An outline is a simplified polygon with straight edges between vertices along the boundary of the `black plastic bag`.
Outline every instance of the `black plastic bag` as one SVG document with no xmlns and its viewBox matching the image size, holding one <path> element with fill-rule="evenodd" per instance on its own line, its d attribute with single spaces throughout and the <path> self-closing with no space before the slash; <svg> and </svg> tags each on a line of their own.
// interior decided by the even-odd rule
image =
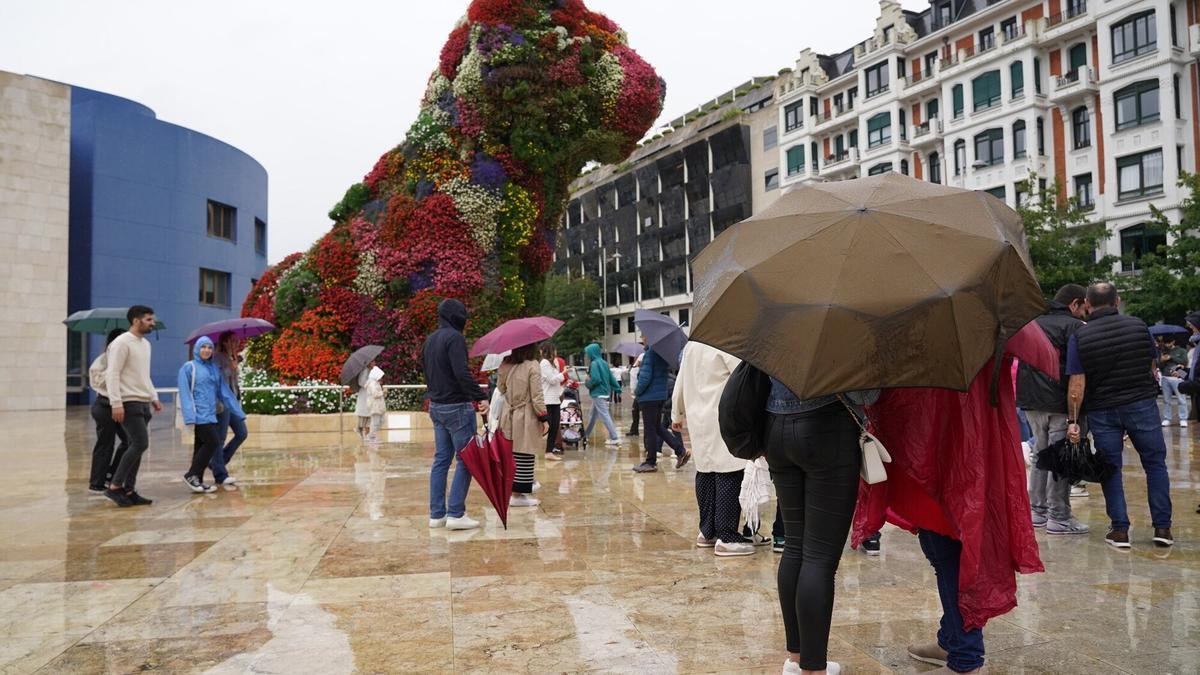
<svg viewBox="0 0 1200 675">
<path fill-rule="evenodd" d="M 766 408 L 771 388 L 770 377 L 744 360 L 734 371 L 726 383 L 719 403 L 718 418 L 721 435 L 730 453 L 740 459 L 753 460 L 765 454 L 765 439 L 767 416 Z"/>
<path fill-rule="evenodd" d="M 1053 473 L 1056 480 L 1067 480 L 1073 483 L 1080 482 L 1100 483 L 1107 479 L 1117 469 L 1092 448 L 1089 440 L 1085 437 L 1078 443 L 1071 443 L 1065 438 L 1051 445 L 1038 453 L 1036 464 L 1037 468 Z"/>
</svg>

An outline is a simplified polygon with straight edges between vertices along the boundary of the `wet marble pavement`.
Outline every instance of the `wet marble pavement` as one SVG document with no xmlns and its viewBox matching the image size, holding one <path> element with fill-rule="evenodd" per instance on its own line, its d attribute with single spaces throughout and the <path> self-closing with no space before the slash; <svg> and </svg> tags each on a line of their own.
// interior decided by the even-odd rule
<svg viewBox="0 0 1200 675">
<path fill-rule="evenodd" d="M 156 500 L 151 507 L 120 509 L 86 491 L 92 433 L 86 411 L 0 415 L 7 436 L 0 485 L 0 664 L 3 673 L 173 673 L 640 672 L 778 672 L 785 653 L 773 578 L 778 558 L 765 547 L 749 558 L 718 558 L 693 546 L 697 526 L 692 467 L 641 475 L 630 472 L 640 450 L 630 442 L 618 450 L 568 451 L 566 462 L 538 465 L 540 507 L 513 510 L 505 531 L 477 488 L 470 493 L 469 513 L 485 522 L 478 531 L 454 532 L 426 528 L 430 439 L 366 446 L 298 436 L 283 448 L 243 448 L 232 465 L 239 489 L 195 496 L 180 481 L 191 447 L 185 448 L 166 414 L 154 420 L 151 451 L 143 463 L 138 491 Z M 1038 537 L 1048 572 L 1020 579 L 1019 608 L 990 624 L 985 632 L 991 673 L 1200 673 L 1200 516 L 1195 514 L 1200 466 L 1196 431 L 1167 428 L 1177 544 L 1171 551 L 1151 547 L 1143 477 L 1130 450 L 1126 470 L 1135 547 L 1124 553 L 1105 546 L 1103 500 L 1095 486 L 1091 497 L 1072 501 L 1078 516 L 1094 528 L 1089 537 Z M 888 528 L 878 559 L 847 549 L 838 578 L 830 655 L 851 673 L 920 672 L 932 669 L 907 660 L 904 645 L 934 636 L 939 612 L 932 573 L 912 535 Z"/>
</svg>

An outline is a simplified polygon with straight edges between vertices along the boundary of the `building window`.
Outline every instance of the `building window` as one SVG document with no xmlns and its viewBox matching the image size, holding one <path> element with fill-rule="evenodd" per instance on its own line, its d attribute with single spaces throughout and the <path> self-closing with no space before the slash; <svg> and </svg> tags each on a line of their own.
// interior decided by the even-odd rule
<svg viewBox="0 0 1200 675">
<path fill-rule="evenodd" d="M 1120 130 L 1134 127 L 1160 119 L 1158 80 L 1146 80 L 1131 85 L 1115 92 L 1114 97 L 1116 112 L 1116 129 Z"/>
<path fill-rule="evenodd" d="M 977 111 L 989 108 L 999 103 L 1001 99 L 1000 74 L 998 70 L 986 73 L 972 80 L 973 100 L 973 109 Z"/>
<path fill-rule="evenodd" d="M 964 98 L 963 85 L 959 84 L 955 84 L 952 89 L 953 119 L 959 119 L 963 117 L 964 109 Z"/>
<path fill-rule="evenodd" d="M 955 142 L 954 147 L 954 171 L 956 176 L 963 175 L 965 171 L 966 159 L 965 141 L 961 139 Z"/>
<path fill-rule="evenodd" d="M 888 91 L 889 87 L 889 72 L 888 68 L 889 62 L 885 61 L 866 69 L 866 97 L 870 98 L 874 96 Z"/>
<path fill-rule="evenodd" d="M 1006 190 L 1005 186 L 999 186 L 991 189 L 985 190 L 985 192 L 1003 201 L 1006 199 Z"/>
<path fill-rule="evenodd" d="M 855 101 L 857 97 L 858 93 L 857 87 L 851 87 L 847 92 L 847 110 L 853 110 L 855 106 Z"/>
<path fill-rule="evenodd" d="M 935 65 L 937 61 L 938 53 L 939 52 L 935 51 L 925 55 L 924 60 L 924 68 L 926 77 L 931 76 L 934 74 Z"/>
<path fill-rule="evenodd" d="M 1026 143 L 1026 122 L 1022 119 L 1014 123 L 1012 128 L 1013 134 L 1013 155 L 1014 159 L 1027 156 Z"/>
<path fill-rule="evenodd" d="M 1122 267 L 1123 271 L 1133 271 L 1139 269 L 1138 261 L 1146 255 L 1152 253 L 1157 254 L 1159 247 L 1166 245 L 1166 236 L 1164 232 L 1148 227 L 1144 224 L 1129 227 L 1121 231 L 1121 241 Z"/>
<path fill-rule="evenodd" d="M 832 105 L 834 112 L 839 115 L 845 112 L 844 94 L 840 93 L 833 96 Z"/>
<path fill-rule="evenodd" d="M 1171 40 L 1172 46 L 1178 47 L 1179 46 L 1177 34 L 1177 15 L 1175 6 L 1172 4 L 1169 9 L 1169 19 L 1171 35 Z"/>
<path fill-rule="evenodd" d="M 909 176 L 909 164 L 908 160 L 900 160 L 900 172 L 902 175 Z"/>
<path fill-rule="evenodd" d="M 785 132 L 790 132 L 802 126 L 802 116 L 803 102 L 801 101 L 786 106 L 784 110 L 784 118 Z"/>
<path fill-rule="evenodd" d="M 1176 119 L 1182 119 L 1181 108 L 1181 101 L 1180 86 L 1181 82 L 1179 74 L 1173 74 L 1173 97 L 1175 116 Z"/>
<path fill-rule="evenodd" d="M 1086 173 L 1074 177 L 1075 191 L 1075 196 L 1079 207 L 1087 209 L 1094 206 L 1094 200 L 1092 178 L 1092 173 Z"/>
<path fill-rule="evenodd" d="M 777 169 L 773 169 L 766 172 L 765 177 L 765 190 L 769 191 L 777 189 L 779 186 L 779 172 Z"/>
<path fill-rule="evenodd" d="M 892 41 L 892 37 L 894 30 L 894 25 L 889 25 L 884 28 L 883 33 L 883 39 L 884 43 L 889 43 Z"/>
<path fill-rule="evenodd" d="M 874 148 L 891 142 L 891 120 L 890 113 L 884 112 L 876 115 L 870 118 L 867 123 L 868 135 L 868 148 Z"/>
<path fill-rule="evenodd" d="M 1011 96 L 1013 99 L 1023 96 L 1024 89 L 1023 74 L 1023 63 L 1019 61 L 1010 64 Z"/>
<path fill-rule="evenodd" d="M 1017 207 L 1025 206 L 1029 199 L 1028 182 L 1024 181 L 1014 184 L 1015 202 Z"/>
<path fill-rule="evenodd" d="M 926 120 L 939 119 L 939 99 L 932 99 L 926 103 Z"/>
<path fill-rule="evenodd" d="M 1160 193 L 1163 188 L 1163 159 L 1161 149 L 1155 150 L 1128 156 L 1117 159 L 1119 199 L 1135 198 Z"/>
<path fill-rule="evenodd" d="M 1069 60 L 1068 77 L 1072 78 L 1077 77 L 1078 71 L 1087 66 L 1087 59 L 1086 55 L 1087 51 L 1085 43 L 1081 42 L 1073 46 L 1069 52 Z"/>
<path fill-rule="evenodd" d="M 1038 117 L 1035 124 L 1036 128 L 1036 139 L 1039 156 L 1045 156 L 1044 131 L 1044 123 L 1042 118 Z"/>
<path fill-rule="evenodd" d="M 1001 22 L 1000 27 L 1001 27 L 1001 31 L 1007 40 L 1011 40 L 1016 38 L 1018 34 L 1016 17 L 1015 16 Z"/>
<path fill-rule="evenodd" d="M 778 139 L 777 126 L 772 126 L 763 130 L 763 151 L 769 150 L 777 146 Z"/>
<path fill-rule="evenodd" d="M 952 21 L 952 14 L 951 3 L 948 2 L 938 5 L 936 11 L 937 23 L 935 24 L 936 28 L 941 28 L 949 25 Z"/>
<path fill-rule="evenodd" d="M 929 182 L 936 184 L 941 184 L 941 173 L 940 158 L 938 152 L 930 153 L 928 160 L 929 168 Z"/>
<path fill-rule="evenodd" d="M 1040 59 L 1036 56 L 1033 60 L 1033 73 L 1035 89 L 1035 93 L 1040 94 L 1042 93 L 1041 71 Z"/>
<path fill-rule="evenodd" d="M 1003 162 L 1003 129 L 996 128 L 987 130 L 974 137 L 976 162 L 983 162 L 990 166 L 998 164 Z"/>
<path fill-rule="evenodd" d="M 267 226 L 265 222 L 255 217 L 255 248 L 256 252 L 265 255 L 267 252 Z"/>
<path fill-rule="evenodd" d="M 1073 139 L 1074 149 L 1080 149 L 1090 147 L 1091 143 L 1090 136 L 1090 117 L 1086 107 L 1082 106 L 1073 111 L 1072 116 Z"/>
<path fill-rule="evenodd" d="M 804 163 L 805 149 L 803 145 L 798 145 L 788 149 L 787 154 L 787 175 L 791 176 L 803 171 Z"/>
<path fill-rule="evenodd" d="M 882 174 L 893 170 L 893 165 L 889 162 L 873 165 L 868 171 L 868 175 L 871 176 Z"/>
<path fill-rule="evenodd" d="M 849 147 L 854 148 L 858 148 L 858 129 L 852 129 L 848 135 L 848 141 Z"/>
<path fill-rule="evenodd" d="M 236 241 L 236 208 L 211 200 L 207 201 L 207 232 L 208 236 L 225 239 L 231 241 Z"/>
<path fill-rule="evenodd" d="M 815 118 L 818 116 L 819 104 L 819 99 L 816 97 L 810 97 L 809 102 L 809 118 Z"/>
<path fill-rule="evenodd" d="M 1112 42 L 1112 58 L 1114 64 L 1120 63 L 1144 54 L 1150 53 L 1156 49 L 1156 31 L 1155 12 L 1151 10 L 1143 13 L 1136 14 L 1112 26 L 1111 30 Z"/>
<path fill-rule="evenodd" d="M 988 26 L 979 32 L 979 51 L 985 51 L 994 48 L 995 44 L 995 38 L 994 29 L 992 26 Z"/>
<path fill-rule="evenodd" d="M 902 108 L 898 112 L 899 116 L 898 120 L 899 124 L 900 140 L 907 140 L 907 113 L 906 109 Z"/>
<path fill-rule="evenodd" d="M 611 319 L 611 331 L 613 335 L 619 335 L 621 332 L 621 323 L 619 318 L 617 319 Z"/>
<path fill-rule="evenodd" d="M 813 171 L 816 172 L 818 168 L 818 161 L 819 151 L 817 142 L 813 141 L 810 145 L 810 161 Z"/>
<path fill-rule="evenodd" d="M 835 139 L 834 159 L 839 160 L 845 158 L 845 144 L 843 135 L 838 135 Z"/>
<path fill-rule="evenodd" d="M 230 308 L 230 293 L 231 277 L 230 273 L 200 268 L 199 273 L 199 304 L 226 308 Z"/>
<path fill-rule="evenodd" d="M 634 334 L 636 333 L 635 317 L 631 316 L 626 318 L 627 333 Z"/>
<path fill-rule="evenodd" d="M 687 326 L 690 321 L 690 312 L 688 308 L 678 309 L 678 321 L 681 326 Z"/>
</svg>

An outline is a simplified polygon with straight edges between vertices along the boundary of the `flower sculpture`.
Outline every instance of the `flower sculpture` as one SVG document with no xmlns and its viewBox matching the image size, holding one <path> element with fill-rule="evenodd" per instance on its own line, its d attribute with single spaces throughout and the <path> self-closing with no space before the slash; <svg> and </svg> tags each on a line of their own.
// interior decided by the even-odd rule
<svg viewBox="0 0 1200 675">
<path fill-rule="evenodd" d="M 588 160 L 616 163 L 629 154 L 660 113 L 666 85 L 627 44 L 624 33 L 605 16 L 589 11 L 581 0 L 474 0 L 447 40 L 423 98 L 419 115 L 401 145 L 385 153 L 361 182 L 352 186 L 330 213 L 335 226 L 305 254 L 293 254 L 265 273 L 246 299 L 241 313 L 275 322 L 279 331 L 252 341 L 247 360 L 285 380 L 336 379 L 341 362 L 354 349 L 370 343 L 387 346 L 380 360 L 391 381 L 417 381 L 423 338 L 436 327 L 437 303 L 450 296 L 464 301 L 472 311 L 471 334 L 479 335 L 502 320 L 534 312 L 540 304 L 541 282 L 549 267 L 569 184 Z"/>
</svg>

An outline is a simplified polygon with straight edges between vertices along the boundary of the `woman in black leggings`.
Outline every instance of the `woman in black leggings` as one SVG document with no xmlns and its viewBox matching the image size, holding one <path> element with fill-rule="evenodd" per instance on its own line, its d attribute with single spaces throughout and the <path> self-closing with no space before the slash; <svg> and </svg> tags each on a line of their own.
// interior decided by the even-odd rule
<svg viewBox="0 0 1200 675">
<path fill-rule="evenodd" d="M 778 571 L 778 589 L 789 655 L 784 673 L 840 673 L 840 665 L 826 660 L 835 589 L 834 579 L 848 535 L 856 502 L 861 461 L 859 428 L 848 405 L 861 415 L 861 405 L 872 402 L 879 392 L 857 392 L 802 401 L 774 379 L 767 409 L 766 455 L 784 521 L 785 545 Z"/>
</svg>

